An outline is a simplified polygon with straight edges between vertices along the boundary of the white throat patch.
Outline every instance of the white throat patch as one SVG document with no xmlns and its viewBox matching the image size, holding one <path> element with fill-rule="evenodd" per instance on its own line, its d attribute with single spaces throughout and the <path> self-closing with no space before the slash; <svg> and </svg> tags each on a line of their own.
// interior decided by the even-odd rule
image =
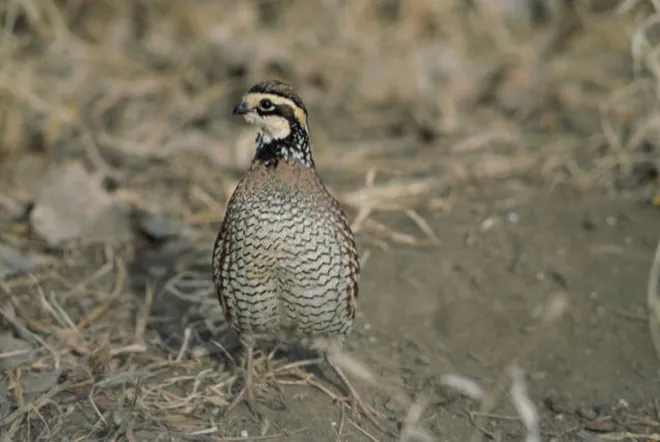
<svg viewBox="0 0 660 442">
<path fill-rule="evenodd" d="M 290 124 L 285 117 L 274 115 L 260 116 L 255 112 L 251 112 L 245 115 L 245 120 L 249 123 L 259 126 L 262 132 L 262 140 L 265 142 L 269 142 L 275 140 L 283 139 L 289 136 L 291 132 Z"/>
</svg>

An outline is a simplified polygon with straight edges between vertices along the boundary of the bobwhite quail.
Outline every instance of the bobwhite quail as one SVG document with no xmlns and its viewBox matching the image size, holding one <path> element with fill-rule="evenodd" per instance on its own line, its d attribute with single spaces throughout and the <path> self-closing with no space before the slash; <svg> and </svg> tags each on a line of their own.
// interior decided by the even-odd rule
<svg viewBox="0 0 660 442">
<path fill-rule="evenodd" d="M 256 141 L 256 152 L 246 176 L 239 182 L 228 203 L 224 220 L 214 246 L 212 266 L 215 286 L 227 320 L 239 335 L 246 352 L 246 371 L 244 393 L 252 410 L 255 397 L 252 368 L 255 339 L 262 336 L 297 340 L 320 352 L 348 389 L 355 405 L 373 421 L 375 411 L 364 404 L 348 380 L 337 361 L 342 344 L 354 321 L 360 268 L 354 237 L 344 212 L 317 175 L 310 147 L 307 108 L 292 87 L 279 81 L 268 81 L 253 85 L 232 112 L 260 128 Z"/>
</svg>

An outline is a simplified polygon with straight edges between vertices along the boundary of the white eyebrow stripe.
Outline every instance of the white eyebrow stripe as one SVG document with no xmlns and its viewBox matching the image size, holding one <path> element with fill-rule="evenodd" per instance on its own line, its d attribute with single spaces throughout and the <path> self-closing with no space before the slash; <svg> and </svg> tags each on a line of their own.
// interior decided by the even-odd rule
<svg viewBox="0 0 660 442">
<path fill-rule="evenodd" d="M 287 105 L 292 109 L 296 118 L 304 129 L 308 131 L 307 122 L 307 116 L 304 110 L 301 108 L 291 99 L 274 94 L 266 93 L 247 93 L 244 99 L 250 108 L 254 108 L 258 107 L 260 101 L 265 98 L 271 100 L 276 105 Z"/>
</svg>

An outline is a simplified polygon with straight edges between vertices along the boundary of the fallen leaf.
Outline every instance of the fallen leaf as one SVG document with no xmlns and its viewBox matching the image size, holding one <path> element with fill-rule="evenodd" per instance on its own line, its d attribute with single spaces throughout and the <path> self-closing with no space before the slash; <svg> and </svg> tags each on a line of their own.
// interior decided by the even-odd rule
<svg viewBox="0 0 660 442">
<path fill-rule="evenodd" d="M 61 165 L 50 167 L 34 209 L 31 214 L 31 221 L 34 228 L 50 245 L 56 245 L 68 240 L 90 238 L 101 239 L 131 239 L 131 233 L 128 208 L 114 201 L 110 195 L 103 189 L 101 176 L 92 175 L 87 172 L 80 163 L 70 162 Z"/>
<path fill-rule="evenodd" d="M 0 334 L 0 372 L 18 367 L 19 366 L 32 363 L 36 357 L 30 344 L 23 340 L 14 338 L 10 333 Z"/>
<path fill-rule="evenodd" d="M 38 263 L 31 257 L 23 254 L 19 251 L 6 245 L 0 244 L 0 280 L 9 277 L 30 272 L 34 270 L 38 267 Z"/>
</svg>

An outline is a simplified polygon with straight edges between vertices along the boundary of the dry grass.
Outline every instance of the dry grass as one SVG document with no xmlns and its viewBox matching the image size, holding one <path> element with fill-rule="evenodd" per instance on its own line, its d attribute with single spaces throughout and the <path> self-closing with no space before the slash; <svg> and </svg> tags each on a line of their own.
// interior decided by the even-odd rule
<svg viewBox="0 0 660 442">
<path fill-rule="evenodd" d="M 4 440 L 152 440 L 155 433 L 167 440 L 240 440 L 240 431 L 221 419 L 236 395 L 237 376 L 227 334 L 207 273 L 208 251 L 229 194 L 250 157 L 252 131 L 229 120 L 231 106 L 248 85 L 269 76 L 294 82 L 310 107 L 317 164 L 350 214 L 362 241 L 386 248 L 393 243 L 421 246 L 440 243 L 426 217 L 446 213 L 461 191 L 494 180 L 513 179 L 553 186 L 564 184 L 585 190 L 612 189 L 634 176 L 637 165 L 658 159 L 647 147 L 660 141 L 658 42 L 652 35 L 659 22 L 649 2 L 623 2 L 619 15 L 582 5 L 572 9 L 550 1 L 545 25 L 491 2 L 411 0 L 406 2 L 201 1 L 188 5 L 173 1 L 9 0 L 0 5 L 0 159 L 0 215 L 13 221 L 0 227 L 7 245 L 55 257 L 44 273 L 0 282 L 0 323 L 13 336 L 0 334 L 0 363 L 6 377 L 0 379 L 0 427 Z M 78 161 L 105 179 L 116 202 L 178 221 L 185 227 L 172 251 L 158 242 L 155 252 L 137 233 L 130 246 L 86 238 L 52 249 L 33 233 L 20 213 L 38 198 L 46 170 L 66 161 Z M 257 368 L 268 385 L 296 383 L 327 389 L 298 366 L 262 355 Z M 417 426 L 423 405 L 406 403 L 410 408 L 401 440 L 428 440 Z M 379 219 L 378 214 L 404 212 L 413 226 L 408 231 Z M 249 440 L 286 438 L 285 434 L 269 434 Z M 523 419 L 531 434 L 535 432 L 533 418 Z"/>
</svg>

